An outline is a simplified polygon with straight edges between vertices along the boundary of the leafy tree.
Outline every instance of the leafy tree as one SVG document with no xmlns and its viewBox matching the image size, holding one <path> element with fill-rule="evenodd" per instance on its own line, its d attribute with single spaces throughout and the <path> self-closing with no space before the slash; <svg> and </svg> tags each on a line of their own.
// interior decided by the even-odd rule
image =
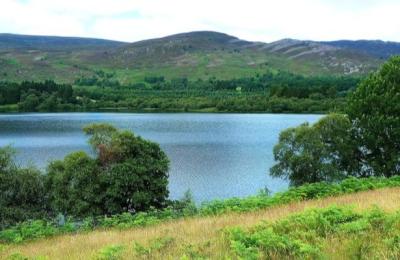
<svg viewBox="0 0 400 260">
<path fill-rule="evenodd" d="M 361 155 L 360 160 L 363 165 L 363 171 L 371 175 L 388 177 L 400 174 L 400 57 L 394 57 L 389 61 L 376 73 L 372 74 L 358 86 L 358 88 L 350 95 L 347 112 L 353 123 L 353 135 L 358 145 L 357 150 Z"/>
<path fill-rule="evenodd" d="M 32 93 L 30 94 L 28 94 L 25 98 L 24 96 L 19 104 L 19 109 L 23 111 L 36 111 L 37 108 L 40 103 L 40 99 L 39 98 L 36 94 Z"/>
<path fill-rule="evenodd" d="M 46 185 L 53 210 L 61 213 L 79 217 L 99 215 L 103 213 L 103 201 L 104 195 L 102 184 L 102 174 L 95 159 L 91 158 L 84 152 L 77 152 L 69 154 L 64 160 L 55 161 L 50 164 L 47 172 Z"/>
<path fill-rule="evenodd" d="M 271 170 L 272 175 L 288 178 L 292 184 L 297 185 L 304 183 L 325 180 L 331 181 L 341 177 L 350 175 L 362 177 L 373 176 L 382 176 L 389 177 L 400 174 L 400 57 L 394 57 L 389 61 L 376 73 L 372 74 L 360 84 L 356 90 L 350 95 L 347 104 L 348 117 L 336 115 L 325 117 L 312 127 L 306 124 L 282 132 L 278 143 L 274 149 L 275 158 L 278 162 Z"/>
<path fill-rule="evenodd" d="M 314 125 L 310 125 L 306 123 L 294 128 L 290 128 L 280 133 L 279 142 L 274 148 L 274 156 L 277 163 L 271 169 L 271 175 L 275 177 L 283 177 L 289 180 L 291 184 L 296 186 L 308 183 L 312 183 L 322 181 L 336 181 L 342 179 L 347 175 L 352 173 L 357 168 L 350 159 L 352 152 L 351 139 L 349 134 L 350 122 L 346 116 L 338 114 L 332 114 L 322 119 Z"/>
<path fill-rule="evenodd" d="M 54 112 L 52 111 L 57 111 L 59 103 L 56 96 L 54 94 L 46 97 L 45 98 L 37 108 L 40 111 L 49 111 Z"/>
<path fill-rule="evenodd" d="M 13 224 L 30 219 L 46 217 L 48 208 L 47 209 L 46 192 L 43 183 L 43 177 L 40 172 L 40 171 L 33 167 L 21 168 L 16 166 L 13 159 L 15 152 L 9 147 L 0 148 L 0 229 L 4 228 Z"/>
<path fill-rule="evenodd" d="M 94 124 L 84 127 L 84 132 L 90 136 L 89 142 L 97 155 L 95 159 L 83 152 L 72 153 L 63 160 L 52 162 L 48 168 L 46 186 L 50 192 L 49 197 L 54 211 L 81 217 L 105 214 L 116 214 L 124 212 L 146 211 L 152 207 L 161 208 L 165 206 L 168 195 L 168 176 L 169 162 L 167 157 L 157 144 L 144 140 L 128 131 L 121 131 L 108 124 Z"/>
<path fill-rule="evenodd" d="M 2 93 L 0 93 L 0 105 L 2 105 L 6 103 L 6 99 L 4 97 Z"/>
<path fill-rule="evenodd" d="M 106 193 L 106 203 L 107 213 L 119 213 L 125 211 L 140 211 L 149 209 L 151 207 L 161 208 L 165 205 L 168 194 L 168 178 L 169 160 L 158 144 L 144 140 L 128 131 L 118 131 L 110 125 L 104 124 L 93 124 L 84 128 L 86 133 L 91 135 L 89 142 L 98 152 L 98 159 L 104 170 Z"/>
</svg>

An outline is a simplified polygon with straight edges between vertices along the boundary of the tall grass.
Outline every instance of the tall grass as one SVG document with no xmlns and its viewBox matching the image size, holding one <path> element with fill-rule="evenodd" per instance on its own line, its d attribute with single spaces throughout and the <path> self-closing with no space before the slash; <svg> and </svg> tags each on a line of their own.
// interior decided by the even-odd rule
<svg viewBox="0 0 400 260">
<path fill-rule="evenodd" d="M 106 217 L 89 218 L 82 220 L 67 219 L 65 223 L 61 224 L 54 220 L 35 220 L 21 223 L 11 228 L 0 231 L 0 242 L 7 243 L 15 243 L 62 234 L 90 231 L 99 228 L 116 228 L 123 229 L 137 227 L 143 227 L 158 224 L 170 220 L 189 217 L 210 216 L 214 216 L 230 212 L 248 212 L 301 201 L 338 195 L 389 187 L 400 187 L 400 177 L 384 178 L 373 178 L 364 179 L 350 178 L 336 184 L 323 183 L 318 183 L 310 184 L 290 189 L 286 191 L 270 196 L 263 194 L 246 198 L 236 198 L 225 200 L 217 200 L 204 204 L 197 208 L 192 203 L 188 202 L 184 206 L 174 207 L 169 207 L 163 210 L 155 210 L 134 214 L 127 213 Z"/>
<path fill-rule="evenodd" d="M 231 249 L 231 243 L 224 230 L 234 227 L 239 227 L 246 232 L 266 220 L 270 223 L 281 220 L 291 215 L 313 208 L 324 208 L 333 205 L 355 205 L 354 212 L 361 213 L 376 204 L 387 214 L 395 212 L 400 209 L 400 188 L 387 188 L 378 190 L 360 192 L 321 199 L 294 202 L 287 204 L 249 212 L 233 212 L 220 215 L 204 216 L 199 216 L 166 221 L 156 225 L 126 229 L 99 229 L 92 231 L 50 237 L 27 243 L 8 244 L 0 255 L 0 259 L 6 259 L 10 255 L 18 253 L 31 259 L 35 259 L 39 256 L 45 256 L 49 259 L 92 259 L 102 255 L 114 254 L 122 259 L 237 259 L 237 254 Z M 343 259 L 340 254 L 347 254 L 348 249 L 342 247 L 340 237 L 337 236 L 328 242 L 332 246 L 324 249 L 330 254 L 334 255 L 333 259 Z"/>
</svg>

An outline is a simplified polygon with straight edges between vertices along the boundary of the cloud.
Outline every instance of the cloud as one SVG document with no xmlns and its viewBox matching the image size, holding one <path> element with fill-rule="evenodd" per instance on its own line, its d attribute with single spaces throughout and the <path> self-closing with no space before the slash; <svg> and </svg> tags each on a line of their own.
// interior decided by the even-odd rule
<svg viewBox="0 0 400 260">
<path fill-rule="evenodd" d="M 396 18 L 400 7 L 400 2 L 395 0 L 296 0 L 281 0 L 277 1 L 267 0 L 204 0 L 200 1 L 188 0 L 73 0 L 2 0 L 0 12 L 0 32 L 48 35 L 79 36 L 94 37 L 131 41 L 163 36 L 175 33 L 197 30 L 210 30 L 219 31 L 234 35 L 244 39 L 269 42 L 283 38 L 291 38 L 321 40 L 348 39 L 378 39 L 400 41 L 400 20 Z"/>
</svg>

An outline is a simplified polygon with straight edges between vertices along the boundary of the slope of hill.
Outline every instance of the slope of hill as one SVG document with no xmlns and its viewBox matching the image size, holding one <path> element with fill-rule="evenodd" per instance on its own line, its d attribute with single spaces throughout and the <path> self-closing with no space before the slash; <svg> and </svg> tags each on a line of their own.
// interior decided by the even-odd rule
<svg viewBox="0 0 400 260">
<path fill-rule="evenodd" d="M 100 48 L 117 47 L 122 45 L 126 43 L 115 41 L 107 40 L 90 38 L 70 37 L 48 36 L 34 36 L 28 35 L 6 34 L 0 34 L 0 50 L 8 49 L 33 50 L 57 50 L 61 51 L 72 50 L 79 50 L 91 48 Z"/>
<path fill-rule="evenodd" d="M 394 42 L 388 42 L 377 40 L 360 40 L 356 41 L 342 40 L 341 41 L 321 42 L 321 43 L 339 48 L 345 48 L 353 51 L 357 51 L 381 59 L 387 59 L 392 56 L 400 54 L 400 43 Z"/>
<path fill-rule="evenodd" d="M 184 72 L 181 76 L 190 77 L 199 71 L 203 74 L 218 76 L 218 71 L 222 74 L 228 74 L 231 69 L 233 78 L 238 70 L 240 75 L 248 71 L 285 70 L 306 75 L 315 74 L 364 74 L 376 68 L 380 61 L 368 55 L 315 42 L 286 39 L 271 43 L 248 42 L 225 34 L 213 32 L 194 32 L 170 36 L 158 39 L 143 41 L 123 46 L 103 56 L 104 60 L 99 62 L 119 67 L 153 69 L 164 69 L 173 68 Z M 201 74 L 196 76 L 202 78 Z"/>
<path fill-rule="evenodd" d="M 146 40 L 126 45 L 109 53 L 110 58 L 118 58 L 126 65 L 134 64 L 138 66 L 148 64 L 158 65 L 167 64 L 178 64 L 180 59 L 184 60 L 184 56 L 199 53 L 206 55 L 210 53 L 221 51 L 230 53 L 236 51 L 252 43 L 251 42 L 247 42 L 226 34 L 214 32 L 202 31 L 196 32 L 178 34 L 162 38 Z"/>
<path fill-rule="evenodd" d="M 250 42 L 222 33 L 207 31 L 199 31 L 180 34 L 132 43 L 126 43 L 104 40 L 67 37 L 29 36 L 20 35 L 0 34 L 0 80 L 39 80 L 52 79 L 62 82 L 72 82 L 77 78 L 93 76 L 97 70 L 103 70 L 109 72 L 115 72 L 115 78 L 124 83 L 142 81 L 145 76 L 163 76 L 167 78 L 186 77 L 191 79 L 215 77 L 223 79 L 248 76 L 267 71 L 273 71 L 282 70 L 305 75 L 324 75 L 328 74 L 345 75 L 362 75 L 374 70 L 384 61 L 380 58 L 400 53 L 399 44 L 390 43 L 385 50 L 377 53 L 375 46 L 376 42 L 346 42 L 342 41 L 334 42 L 318 42 L 287 39 L 271 43 Z"/>
<path fill-rule="evenodd" d="M 295 203 L 246 213 L 229 213 L 218 216 L 191 218 L 172 221 L 148 227 L 123 230 L 113 229 L 99 230 L 91 232 L 54 237 L 17 245 L 6 246 L 0 249 L 0 258 L 9 256 L 30 257 L 46 257 L 50 259 L 236 259 L 234 252 L 245 248 L 237 248 L 238 244 L 231 244 L 225 230 L 229 229 L 235 231 L 232 227 L 239 227 L 246 230 L 260 224 L 264 221 L 272 222 L 285 221 L 287 217 L 311 208 L 324 208 L 334 205 L 353 205 L 358 213 L 351 215 L 353 219 L 340 218 L 341 211 L 334 208 L 332 212 L 338 217 L 341 223 L 348 221 L 342 228 L 343 232 L 347 229 L 349 233 L 343 233 L 343 238 L 332 235 L 326 237 L 329 246 L 322 245 L 323 252 L 329 255 L 331 259 L 352 259 L 356 255 L 368 258 L 379 252 L 382 248 L 373 247 L 380 243 L 384 245 L 390 241 L 377 240 L 380 234 L 369 228 L 366 222 L 356 220 L 359 213 L 377 206 L 387 213 L 393 213 L 400 209 L 398 202 L 400 198 L 399 188 L 390 188 L 363 192 Z M 378 211 L 372 210 L 367 217 L 379 228 L 384 218 Z M 286 254 L 291 254 L 297 247 L 287 244 Z M 368 240 L 357 240 L 356 234 L 366 237 L 370 236 Z M 308 219 L 303 215 L 300 219 L 304 225 Z M 322 219 L 326 229 L 330 219 Z M 288 242 L 283 239 L 279 242 L 282 247 Z M 290 259 L 302 259 L 295 255 Z M 363 242 L 368 248 L 361 247 Z M 263 240 L 268 243 L 268 236 Z M 310 225 L 317 225 L 311 221 Z M 386 258 L 381 255 L 380 259 Z M 320 245 L 315 245 L 316 249 Z M 265 233 L 266 236 L 271 233 Z"/>
<path fill-rule="evenodd" d="M 43 36 L 35 36 L 8 34 L 0 34 L 0 80 L 22 81 L 23 80 L 41 80 L 52 79 L 61 82 L 72 82 L 76 78 L 93 75 L 93 71 L 84 60 L 85 55 L 89 53 L 105 51 L 109 49 L 117 48 L 125 43 L 120 42 L 98 39 L 71 37 Z"/>
<path fill-rule="evenodd" d="M 282 57 L 296 62 L 299 64 L 305 64 L 309 63 L 313 64 L 309 68 L 318 73 L 325 74 L 325 73 L 342 74 L 348 75 L 351 74 L 365 74 L 375 69 L 379 63 L 376 59 L 368 55 L 342 48 L 332 46 L 327 44 L 310 41 L 302 41 L 290 39 L 286 39 L 267 44 L 264 48 L 270 52 L 278 54 Z M 314 74 L 311 70 L 309 74 Z"/>
</svg>

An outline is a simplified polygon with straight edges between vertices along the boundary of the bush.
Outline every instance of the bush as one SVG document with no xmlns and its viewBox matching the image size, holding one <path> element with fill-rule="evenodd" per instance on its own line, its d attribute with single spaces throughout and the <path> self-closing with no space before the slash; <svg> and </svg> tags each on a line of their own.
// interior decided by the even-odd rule
<svg viewBox="0 0 400 260">
<path fill-rule="evenodd" d="M 144 246 L 137 242 L 134 242 L 133 246 L 136 256 L 140 257 L 151 258 L 151 254 L 158 252 L 170 246 L 175 242 L 174 238 L 170 237 L 161 237 L 153 240 L 149 242 L 149 246 L 147 247 Z"/>
<path fill-rule="evenodd" d="M 39 171 L 35 167 L 20 168 L 16 166 L 13 159 L 14 151 L 9 147 L 0 148 L 0 230 L 25 220 L 42 218 L 47 216 L 48 206 L 47 207 L 46 193 L 43 181 L 43 177 Z"/>
<path fill-rule="evenodd" d="M 51 236 L 59 233 L 58 229 L 51 224 L 43 220 L 37 220 L 30 222 L 25 222 L 10 229 L 5 230 L 0 232 L 0 240 L 3 241 L 16 243 L 21 242 L 27 240 L 41 238 Z"/>
<path fill-rule="evenodd" d="M 101 249 L 95 257 L 94 259 L 97 260 L 117 260 L 122 258 L 123 250 L 124 252 L 125 247 L 121 245 L 109 245 L 111 246 L 107 246 Z"/>
<path fill-rule="evenodd" d="M 398 227 L 400 220 L 400 214 L 387 214 L 377 208 L 361 213 L 355 212 L 352 208 L 332 206 L 324 209 L 317 209 L 307 210 L 301 213 L 292 215 L 273 223 L 264 223 L 246 230 L 239 228 L 231 228 L 226 230 L 233 252 L 239 257 L 246 259 L 279 259 L 283 258 L 310 259 L 324 259 L 329 256 L 325 254 L 326 249 L 330 246 L 329 242 L 336 238 L 341 242 L 341 248 L 349 251 L 337 255 L 350 255 L 358 259 L 379 258 L 398 254 Z M 369 236 L 375 236 L 374 240 Z"/>
<path fill-rule="evenodd" d="M 288 203 L 311 199 L 328 197 L 343 194 L 376 189 L 379 188 L 400 186 L 400 176 L 389 178 L 377 178 L 373 177 L 367 178 L 357 178 L 351 177 L 339 183 L 333 184 L 324 182 L 309 184 L 297 187 L 293 187 L 284 192 L 277 193 L 273 196 L 270 197 L 262 195 L 245 198 L 235 198 L 224 200 L 217 200 L 203 204 L 199 211 L 203 215 L 210 215 L 221 214 L 227 212 L 242 212 L 255 210 Z"/>
</svg>

